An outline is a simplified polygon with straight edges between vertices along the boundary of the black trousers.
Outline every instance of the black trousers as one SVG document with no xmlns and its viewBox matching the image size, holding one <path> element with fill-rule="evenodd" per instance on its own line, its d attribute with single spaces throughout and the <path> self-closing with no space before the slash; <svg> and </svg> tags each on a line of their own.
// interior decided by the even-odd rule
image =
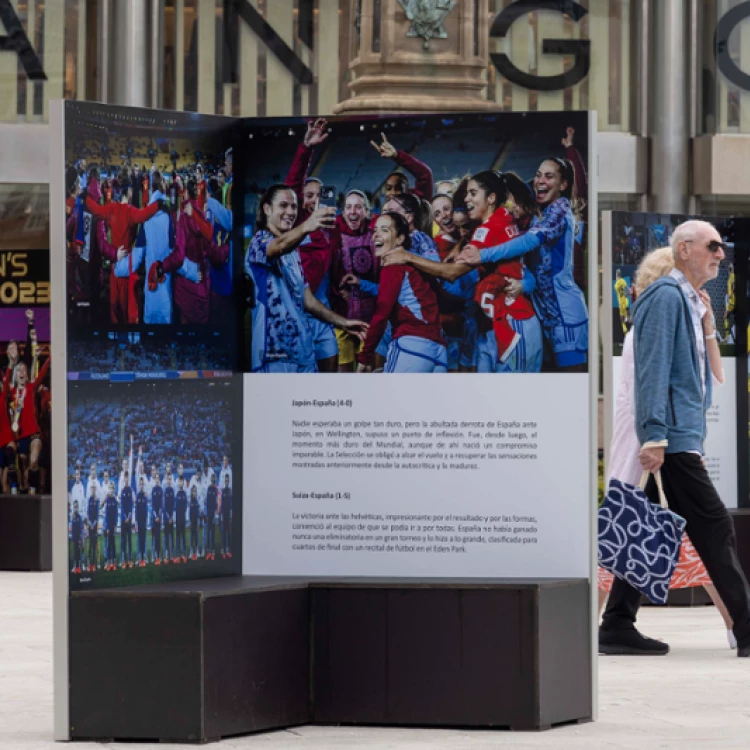
<svg viewBox="0 0 750 750">
<path fill-rule="evenodd" d="M 687 520 L 686 531 L 733 620 L 733 630 L 740 647 L 750 645 L 750 588 L 738 560 L 733 521 L 710 480 L 700 456 L 688 453 L 666 454 L 661 471 L 663 487 L 670 508 Z M 600 628 L 608 631 L 633 628 L 642 594 L 619 578 L 615 578 Z M 659 502 L 655 481 L 651 476 L 645 492 L 652 502 Z"/>
</svg>

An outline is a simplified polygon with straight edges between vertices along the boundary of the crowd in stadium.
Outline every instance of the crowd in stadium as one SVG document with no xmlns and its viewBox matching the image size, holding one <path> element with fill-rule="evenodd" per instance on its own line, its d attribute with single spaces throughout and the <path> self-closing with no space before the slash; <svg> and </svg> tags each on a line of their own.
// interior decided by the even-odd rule
<svg viewBox="0 0 750 750">
<path fill-rule="evenodd" d="M 207 460 L 210 466 L 218 467 L 232 440 L 231 404 L 229 398 L 203 397 L 193 392 L 181 394 L 170 392 L 165 395 L 127 397 L 118 408 L 113 408 L 112 402 L 99 396 L 71 397 L 69 472 L 71 479 L 75 470 L 87 467 L 93 462 L 114 474 L 126 453 L 125 435 L 135 435 L 136 445 L 142 445 L 148 463 L 160 465 L 184 463 L 188 479 L 194 468 Z"/>
<path fill-rule="evenodd" d="M 122 343 L 114 341 L 96 342 L 77 342 L 69 353 L 69 370 L 73 372 L 84 372 L 102 374 L 117 372 L 149 372 L 162 373 L 166 371 L 195 371 L 216 369 L 229 370 L 232 365 L 229 347 L 225 345 L 169 343 L 145 340 L 139 343 Z"/>
</svg>

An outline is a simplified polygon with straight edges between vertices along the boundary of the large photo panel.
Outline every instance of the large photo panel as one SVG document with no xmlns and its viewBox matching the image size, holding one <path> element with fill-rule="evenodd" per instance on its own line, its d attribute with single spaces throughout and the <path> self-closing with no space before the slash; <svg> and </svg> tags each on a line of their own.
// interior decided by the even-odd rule
<svg viewBox="0 0 750 750">
<path fill-rule="evenodd" d="M 68 390 L 68 454 L 67 481 L 70 590 L 104 588 L 235 574 L 241 572 L 241 502 L 234 503 L 235 489 L 241 500 L 241 379 L 228 377 L 202 381 L 110 383 L 106 382 L 70 383 Z"/>
<path fill-rule="evenodd" d="M 51 421 L 50 354 L 50 281 L 49 250 L 0 250 L 0 380 L 2 411 L 0 415 L 0 492 L 6 494 L 48 494 L 50 486 Z"/>
<path fill-rule="evenodd" d="M 249 429 L 246 442 L 245 571 L 258 573 L 453 576 L 588 576 L 590 564 L 589 310 L 593 287 L 587 266 L 596 192 L 587 188 L 592 145 L 586 113 L 437 115 L 246 121 L 242 148 L 244 279 L 245 424 L 264 424 L 262 431 Z M 448 378 L 419 378 L 420 373 L 455 375 Z"/>
<path fill-rule="evenodd" d="M 245 364 L 249 372 L 533 372 L 586 371 L 588 344 L 586 258 L 588 202 L 586 113 L 566 113 L 270 120 L 248 121 L 243 140 L 244 180 Z"/>
<path fill-rule="evenodd" d="M 68 371 L 96 378 L 114 372 L 175 372 L 235 369 L 236 335 L 232 214 L 233 146 L 238 120 L 182 113 L 69 102 L 65 105 L 65 150 L 66 270 L 68 337 L 74 355 Z M 112 356 L 112 343 L 122 344 L 122 356 Z"/>
<path fill-rule="evenodd" d="M 746 255 L 746 222 L 740 218 L 630 212 L 612 212 L 604 215 L 603 230 L 603 299 L 605 311 L 603 329 L 605 362 L 604 371 L 605 395 L 605 458 L 608 466 L 610 436 L 613 430 L 618 390 L 622 377 L 622 357 L 625 340 L 632 327 L 631 309 L 637 294 L 635 286 L 637 268 L 650 253 L 660 253 L 663 259 L 658 265 L 659 272 L 668 273 L 673 263 L 670 244 L 674 229 L 689 218 L 707 221 L 715 226 L 726 245 L 725 255 L 716 277 L 703 287 L 709 295 L 721 357 L 723 384 L 715 377 L 711 406 L 707 414 L 708 431 L 705 446 L 705 459 L 709 474 L 725 504 L 731 508 L 738 507 L 737 382 L 737 347 L 738 327 L 742 324 L 737 314 L 736 275 L 737 265 Z"/>
</svg>

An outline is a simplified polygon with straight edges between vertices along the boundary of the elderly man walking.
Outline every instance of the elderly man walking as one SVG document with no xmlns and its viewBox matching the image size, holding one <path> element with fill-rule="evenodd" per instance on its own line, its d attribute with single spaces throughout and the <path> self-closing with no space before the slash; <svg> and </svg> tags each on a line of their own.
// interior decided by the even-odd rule
<svg viewBox="0 0 750 750">
<path fill-rule="evenodd" d="M 708 296 L 700 293 L 702 285 L 716 277 L 726 248 L 717 230 L 707 222 L 692 220 L 677 226 L 671 239 L 676 269 L 647 288 L 633 306 L 635 373 L 636 429 L 640 447 L 640 461 L 645 471 L 660 471 L 669 506 L 687 520 L 686 530 L 732 618 L 740 657 L 750 657 L 750 588 L 738 560 L 733 523 L 709 477 L 702 456 L 706 430 L 706 412 L 711 402 L 711 377 L 707 342 L 716 339 Z M 644 636 L 634 627 L 641 594 L 621 579 L 615 580 L 599 633 L 599 651 L 604 654 L 661 655 L 669 652 L 668 644 Z M 652 501 L 659 502 L 652 476 L 645 491 Z"/>
</svg>

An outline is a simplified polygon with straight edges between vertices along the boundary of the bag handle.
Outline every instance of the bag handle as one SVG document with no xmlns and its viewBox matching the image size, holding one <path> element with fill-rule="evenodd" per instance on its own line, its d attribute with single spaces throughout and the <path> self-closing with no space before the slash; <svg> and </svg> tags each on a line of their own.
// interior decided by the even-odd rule
<svg viewBox="0 0 750 750">
<path fill-rule="evenodd" d="M 660 505 L 663 508 L 667 508 L 668 506 L 663 487 L 661 475 L 660 471 L 655 471 L 654 476 L 657 487 Z M 644 470 L 639 484 L 640 490 L 645 490 L 645 488 L 649 478 L 650 472 Z"/>
</svg>

